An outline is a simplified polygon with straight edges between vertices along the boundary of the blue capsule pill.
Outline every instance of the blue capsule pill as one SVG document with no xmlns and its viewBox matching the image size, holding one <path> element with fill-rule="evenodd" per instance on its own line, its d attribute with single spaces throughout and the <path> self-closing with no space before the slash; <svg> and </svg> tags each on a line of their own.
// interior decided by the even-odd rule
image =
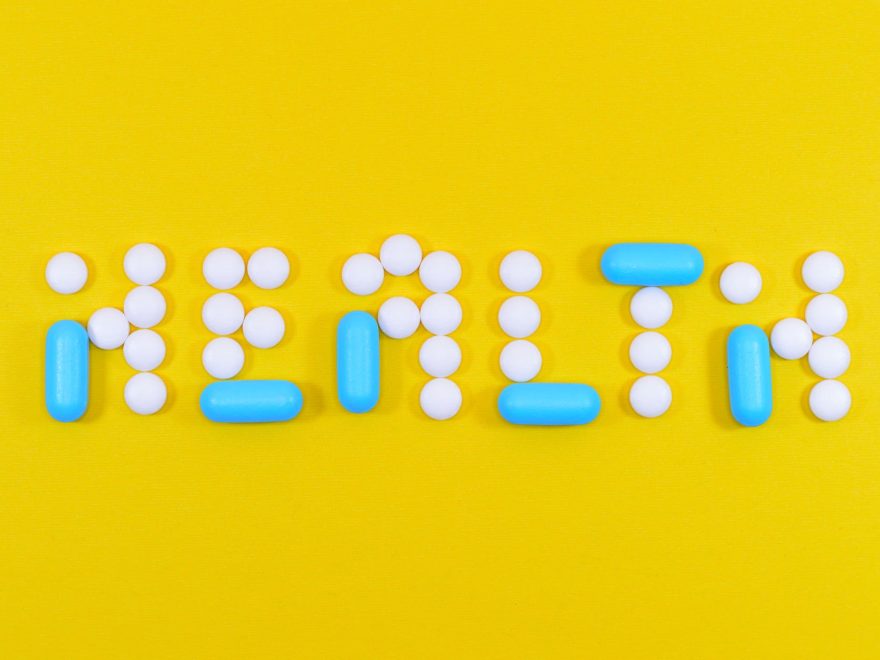
<svg viewBox="0 0 880 660">
<path fill-rule="evenodd" d="M 236 423 L 279 422 L 293 420 L 300 412 L 303 405 L 303 398 L 300 390 L 294 383 L 284 380 L 236 380 L 230 381 L 215 382 L 205 387 L 200 398 L 200 406 L 204 416 L 213 422 Z"/>
<path fill-rule="evenodd" d="M 89 341 L 87 332 L 81 324 L 71 320 L 61 320 L 52 325 L 48 331 L 46 338 L 45 393 L 46 406 L 51 417 L 60 422 L 70 422 L 78 420 L 85 414 L 88 403 L 89 375 Z"/>
<path fill-rule="evenodd" d="M 693 284 L 701 275 L 704 268 L 703 256 L 696 247 L 685 244 L 659 243 L 621 243 L 609 247 L 604 253 L 601 260 L 601 271 L 611 283 L 622 285 L 651 286 L 668 286 Z"/>
<path fill-rule="evenodd" d="M 502 417 L 511 424 L 548 426 L 577 425 L 586 424 L 594 420 L 600 412 L 601 404 L 600 397 L 594 388 L 586 384 L 570 383 L 519 383 L 509 385 L 503 389 L 498 399 L 498 409 Z"/>
<path fill-rule="evenodd" d="M 379 329 L 374 316 L 362 311 L 355 311 L 347 314 L 339 321 L 337 332 L 337 380 L 338 398 L 343 407 L 351 413 L 364 413 L 373 409 L 378 402 L 380 393 L 380 382 Z"/>
<path fill-rule="evenodd" d="M 730 403 L 733 416 L 741 425 L 752 427 L 761 425 L 769 419 L 772 411 L 772 393 L 769 343 L 766 335 L 762 329 L 753 325 L 745 325 L 735 328 L 729 335 L 727 345 L 727 359 Z"/>
</svg>

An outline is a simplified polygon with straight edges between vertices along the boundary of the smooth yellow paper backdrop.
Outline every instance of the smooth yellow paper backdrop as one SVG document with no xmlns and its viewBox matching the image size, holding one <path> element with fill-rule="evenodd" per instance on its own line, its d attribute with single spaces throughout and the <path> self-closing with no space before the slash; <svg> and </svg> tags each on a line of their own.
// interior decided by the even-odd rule
<svg viewBox="0 0 880 660">
<path fill-rule="evenodd" d="M 5 2 L 0 9 L 0 260 L 3 266 L 0 432 L 0 657 L 9 658 L 866 658 L 880 655 L 880 439 L 877 397 L 880 184 L 880 4 L 841 0 L 833 2 L 75 2 Z M 456 420 L 434 423 L 420 414 L 418 348 L 426 333 L 401 342 L 382 339 L 382 401 L 370 416 L 346 415 L 334 397 L 334 324 L 349 309 L 375 310 L 388 295 L 426 296 L 416 278 L 388 278 L 378 294 L 359 299 L 343 290 L 338 271 L 350 253 L 377 250 L 395 232 L 413 233 L 427 250 L 450 249 L 463 263 L 460 383 L 466 403 Z M 302 386 L 306 408 L 292 424 L 223 427 L 203 420 L 196 401 L 203 386 L 201 304 L 212 291 L 201 277 L 201 259 L 212 247 L 232 246 L 246 255 L 266 244 L 283 248 L 295 265 L 290 283 L 272 292 L 246 284 L 236 290 L 247 306 L 276 306 L 287 319 L 287 335 L 278 349 L 247 349 L 243 378 L 288 377 Z M 50 323 L 121 303 L 129 286 L 120 267 L 125 249 L 141 240 L 159 243 L 170 259 L 169 273 L 159 284 L 171 307 L 160 327 L 170 355 L 159 371 L 171 390 L 168 406 L 156 417 L 140 418 L 126 409 L 121 392 L 131 373 L 119 351 L 92 351 L 91 406 L 82 422 L 64 425 L 49 420 L 43 405 L 43 341 Z M 840 294 L 849 307 L 851 415 L 836 425 L 815 421 L 805 403 L 815 378 L 804 363 L 773 360 L 775 415 L 762 429 L 737 428 L 726 403 L 724 340 L 731 327 L 802 314 L 810 295 L 798 276 L 803 258 L 815 249 L 833 249 L 848 267 Z M 504 340 L 495 317 L 505 294 L 496 273 L 502 255 L 515 248 L 533 249 L 543 261 L 546 276 L 534 294 L 544 318 L 535 340 L 545 356 L 540 380 L 588 382 L 602 395 L 603 412 L 591 426 L 550 430 L 507 426 L 493 404 L 504 382 L 496 362 Z M 627 360 L 627 344 L 638 331 L 627 313 L 632 290 L 603 282 L 597 264 L 606 245 L 627 240 L 692 242 L 704 252 L 707 273 L 695 286 L 671 290 L 672 410 L 660 420 L 640 420 L 625 403 L 636 373 Z M 42 279 L 46 260 L 62 249 L 80 252 L 91 266 L 88 287 L 74 297 L 53 294 Z M 731 306 L 718 293 L 719 270 L 736 259 L 758 266 L 765 290 L 752 305 Z"/>
</svg>

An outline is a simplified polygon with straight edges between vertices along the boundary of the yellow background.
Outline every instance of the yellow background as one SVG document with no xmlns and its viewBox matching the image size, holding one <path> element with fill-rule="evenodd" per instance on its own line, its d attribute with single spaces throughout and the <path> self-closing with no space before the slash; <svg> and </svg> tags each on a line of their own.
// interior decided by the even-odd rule
<svg viewBox="0 0 880 660">
<path fill-rule="evenodd" d="M 877 402 L 880 179 L 880 6 L 876 2 L 398 3 L 3 2 L 0 18 L 0 260 L 3 266 L 0 452 L 0 655 L 7 658 L 219 658 L 876 657 L 880 652 L 880 451 Z M 339 315 L 355 307 L 373 310 L 390 294 L 426 295 L 413 278 L 388 280 L 378 294 L 361 300 L 343 290 L 338 273 L 345 258 L 401 231 L 416 235 L 426 249 L 451 249 L 465 266 L 461 287 L 464 409 L 453 422 L 430 422 L 418 410 L 418 338 L 382 342 L 383 393 L 380 407 L 368 417 L 344 414 L 334 394 L 334 327 Z M 303 386 L 306 409 L 294 423 L 253 427 L 211 425 L 198 412 L 201 348 L 210 336 L 200 323 L 200 304 L 211 292 L 199 274 L 204 253 L 224 244 L 248 254 L 264 244 L 282 247 L 294 259 L 294 278 L 278 291 L 238 288 L 247 305 L 277 305 L 289 323 L 284 343 L 271 351 L 248 349 L 244 377 L 285 377 Z M 834 426 L 813 420 L 804 403 L 814 378 L 805 364 L 774 360 L 775 414 L 763 429 L 737 429 L 727 411 L 723 343 L 731 326 L 801 314 L 810 294 L 797 277 L 802 259 L 814 249 L 832 249 L 845 260 L 852 369 L 843 377 L 855 396 L 851 416 Z M 172 391 L 168 407 L 152 419 L 133 416 L 121 401 L 128 370 L 120 352 L 92 352 L 92 403 L 81 424 L 53 424 L 43 408 L 43 337 L 48 324 L 124 300 L 122 255 L 139 240 L 157 242 L 170 257 L 170 273 L 159 285 L 171 304 L 160 330 L 171 351 L 160 372 Z M 656 421 L 637 419 L 624 403 L 635 373 L 625 355 L 636 329 L 626 311 L 631 290 L 602 282 L 597 261 L 605 245 L 626 240 L 689 241 L 702 248 L 708 269 L 698 285 L 672 291 L 673 410 Z M 545 318 L 536 340 L 545 357 L 541 379 L 591 382 L 603 396 L 603 414 L 589 427 L 546 430 L 505 426 L 493 401 L 504 382 L 496 363 L 504 341 L 494 317 L 504 294 L 496 272 L 503 253 L 528 248 L 543 258 L 546 276 L 535 294 Z M 92 275 L 85 292 L 65 298 L 50 292 L 42 277 L 46 259 L 64 249 L 86 256 Z M 753 262 L 764 273 L 765 291 L 753 305 L 731 306 L 718 295 L 718 272 L 733 259 Z"/>
</svg>

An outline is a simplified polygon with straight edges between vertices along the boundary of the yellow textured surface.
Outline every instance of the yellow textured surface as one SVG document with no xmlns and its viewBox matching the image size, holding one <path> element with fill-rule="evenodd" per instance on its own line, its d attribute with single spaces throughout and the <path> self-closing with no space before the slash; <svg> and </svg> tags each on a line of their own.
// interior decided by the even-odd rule
<svg viewBox="0 0 880 660">
<path fill-rule="evenodd" d="M 0 653 L 4 658 L 511 657 L 875 657 L 879 654 L 880 452 L 876 380 L 880 202 L 880 4 L 840 0 L 835 2 L 439 3 L 323 3 L 5 2 L 0 10 L 0 262 L 4 266 L 0 430 Z M 391 293 L 425 294 L 414 279 L 387 281 L 378 295 L 358 300 L 340 286 L 342 260 L 401 230 L 459 256 L 466 271 L 461 285 L 464 410 L 451 423 L 428 422 L 418 410 L 418 338 L 383 344 L 383 400 L 374 415 L 345 415 L 334 398 L 334 328 L 339 314 L 359 306 L 373 311 Z M 289 321 L 285 342 L 269 352 L 248 348 L 244 377 L 291 377 L 305 390 L 305 412 L 294 423 L 261 427 L 214 426 L 200 417 L 202 302 L 211 291 L 199 275 L 203 254 L 221 244 L 249 253 L 263 245 L 281 246 L 295 261 L 294 279 L 280 290 L 238 289 L 247 305 L 276 305 Z M 844 378 L 855 396 L 851 416 L 834 426 L 814 421 L 804 404 L 814 378 L 805 364 L 773 361 L 776 413 L 760 430 L 735 428 L 727 410 L 723 343 L 731 326 L 800 314 L 810 296 L 797 275 L 803 258 L 814 249 L 832 249 L 844 258 L 852 367 Z M 162 373 L 173 393 L 167 409 L 151 419 L 134 416 L 121 401 L 128 370 L 120 352 L 92 352 L 92 403 L 84 422 L 53 424 L 43 408 L 43 336 L 50 323 L 121 303 L 128 285 L 120 264 L 128 245 L 156 241 L 170 256 L 170 274 L 159 283 L 172 309 L 159 330 L 170 346 Z M 601 281 L 597 260 L 605 245 L 624 240 L 689 241 L 703 249 L 708 273 L 697 285 L 672 291 L 673 409 L 661 420 L 641 420 L 624 403 L 635 374 L 625 355 L 636 329 L 627 314 L 630 291 Z M 589 427 L 549 430 L 506 427 L 492 403 L 504 383 L 496 362 L 504 341 L 494 317 L 504 293 L 495 273 L 503 253 L 523 246 L 541 255 L 547 275 L 535 294 L 545 316 L 536 340 L 545 356 L 542 380 L 577 380 L 597 386 L 605 407 Z M 88 289 L 70 298 L 53 294 L 42 279 L 46 259 L 61 249 L 81 252 L 92 267 Z M 756 303 L 738 308 L 719 298 L 717 275 L 732 260 L 752 261 L 764 273 L 765 290 Z"/>
</svg>

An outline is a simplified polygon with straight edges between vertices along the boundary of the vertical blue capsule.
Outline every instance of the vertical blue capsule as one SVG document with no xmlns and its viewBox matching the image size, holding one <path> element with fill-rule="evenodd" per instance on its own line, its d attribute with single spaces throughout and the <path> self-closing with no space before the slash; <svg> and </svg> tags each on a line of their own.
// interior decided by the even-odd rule
<svg viewBox="0 0 880 660">
<path fill-rule="evenodd" d="M 88 403 L 89 377 L 89 341 L 87 332 L 81 324 L 71 320 L 61 320 L 52 325 L 47 332 L 45 351 L 45 395 L 46 407 L 51 417 L 60 422 L 70 422 L 78 420 L 85 414 Z"/>
<path fill-rule="evenodd" d="M 378 402 L 380 393 L 380 380 L 379 329 L 374 316 L 362 311 L 355 311 L 347 314 L 340 320 L 337 329 L 337 380 L 338 398 L 343 407 L 351 413 L 365 413 L 373 409 Z"/>
<path fill-rule="evenodd" d="M 741 425 L 749 427 L 760 426 L 768 420 L 772 412 L 772 391 L 769 342 L 763 330 L 755 325 L 744 325 L 736 328 L 729 335 L 727 345 L 727 359 L 730 403 L 733 416 Z"/>
</svg>

